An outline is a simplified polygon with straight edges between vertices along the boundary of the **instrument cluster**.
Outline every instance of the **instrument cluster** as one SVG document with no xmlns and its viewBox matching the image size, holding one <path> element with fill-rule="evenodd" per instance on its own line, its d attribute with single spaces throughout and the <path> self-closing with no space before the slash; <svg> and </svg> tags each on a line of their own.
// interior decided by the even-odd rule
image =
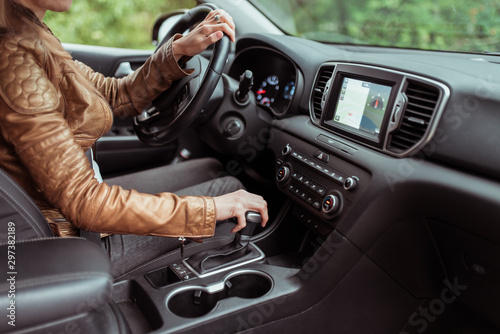
<svg viewBox="0 0 500 334">
<path fill-rule="evenodd" d="M 272 50 L 265 48 L 257 47 L 246 50 L 238 55 L 233 63 L 229 74 L 234 78 L 238 78 L 246 70 L 252 71 L 254 80 L 254 84 L 252 88 L 258 105 L 268 110 L 276 116 L 282 116 L 286 114 L 293 98 L 296 92 L 297 78 L 297 70 L 291 61 L 284 56 Z"/>
</svg>

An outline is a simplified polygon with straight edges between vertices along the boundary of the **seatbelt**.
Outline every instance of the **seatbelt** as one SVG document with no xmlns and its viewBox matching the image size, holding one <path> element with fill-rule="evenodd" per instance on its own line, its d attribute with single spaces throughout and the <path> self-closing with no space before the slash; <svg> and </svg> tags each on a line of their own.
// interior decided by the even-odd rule
<svg viewBox="0 0 500 334">
<path fill-rule="evenodd" d="M 101 247 L 101 242 L 100 233 L 87 231 L 85 230 L 79 229 L 80 237 L 84 238 L 96 244 L 100 247 Z M 94 168 L 94 164 L 97 165 L 94 158 L 94 152 L 95 144 L 93 147 L 88 149 L 85 153 L 85 154 L 89 161 L 90 165 L 94 170 L 96 173 L 96 178 L 99 180 L 97 177 L 97 173 L 95 169 Z M 100 172 L 99 173 L 99 177 L 101 177 Z M 101 179 L 100 183 L 101 181 L 102 183 L 102 177 Z"/>
</svg>

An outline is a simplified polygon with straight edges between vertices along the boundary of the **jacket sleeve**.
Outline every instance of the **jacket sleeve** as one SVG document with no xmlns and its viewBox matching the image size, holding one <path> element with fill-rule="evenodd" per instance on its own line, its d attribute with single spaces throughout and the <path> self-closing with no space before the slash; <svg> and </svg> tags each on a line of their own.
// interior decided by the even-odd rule
<svg viewBox="0 0 500 334">
<path fill-rule="evenodd" d="M 118 79 L 111 77 L 106 77 L 100 73 L 96 72 L 86 65 L 80 62 L 76 61 L 78 66 L 86 77 L 91 81 L 100 92 L 107 100 L 113 110 L 114 116 L 134 116 L 140 114 L 154 99 L 171 86 L 172 82 L 191 74 L 192 70 L 183 70 L 175 60 L 172 49 L 172 41 L 182 38 L 182 34 L 176 34 L 146 61 L 144 65 L 126 77 Z"/>
<path fill-rule="evenodd" d="M 209 237 L 214 234 L 216 211 L 212 197 L 198 197 L 192 196 L 180 197 L 170 193 L 162 193 L 154 195 L 142 194 L 133 190 L 129 191 L 116 186 L 111 187 L 103 183 L 99 184 L 94 177 L 94 173 L 61 112 L 62 98 L 35 59 L 30 53 L 3 49 L 0 61 L 0 128 L 5 141 L 13 146 L 19 159 L 26 168 L 44 197 L 70 221 L 79 228 L 99 232 L 167 236 Z"/>
</svg>

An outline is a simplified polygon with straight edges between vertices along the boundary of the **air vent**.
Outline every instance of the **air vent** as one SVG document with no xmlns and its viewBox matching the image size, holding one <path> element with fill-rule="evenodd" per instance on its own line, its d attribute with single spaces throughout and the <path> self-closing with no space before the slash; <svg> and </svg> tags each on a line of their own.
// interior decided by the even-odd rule
<svg viewBox="0 0 500 334">
<path fill-rule="evenodd" d="M 319 120 L 321 116 L 322 110 L 321 106 L 321 102 L 324 90 L 327 82 L 331 77 L 334 71 L 335 67 L 333 66 L 323 66 L 320 70 L 315 83 L 313 90 L 311 104 L 314 119 Z"/>
<path fill-rule="evenodd" d="M 408 80 L 405 92 L 408 102 L 406 108 L 403 113 L 402 121 L 398 129 L 392 133 L 389 141 L 388 150 L 398 153 L 402 153 L 409 150 L 422 140 L 426 134 L 433 116 L 437 108 L 437 104 L 440 96 L 439 90 L 433 86 L 412 80 Z"/>
</svg>

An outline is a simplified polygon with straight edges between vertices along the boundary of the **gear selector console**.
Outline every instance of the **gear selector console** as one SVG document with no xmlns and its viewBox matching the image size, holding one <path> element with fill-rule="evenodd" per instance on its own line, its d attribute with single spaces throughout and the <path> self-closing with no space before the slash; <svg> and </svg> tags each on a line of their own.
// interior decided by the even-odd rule
<svg viewBox="0 0 500 334">
<path fill-rule="evenodd" d="M 181 281 L 190 280 L 197 277 L 204 277 L 212 274 L 242 266 L 251 263 L 263 260 L 265 256 L 263 252 L 250 241 L 254 233 L 256 226 L 261 223 L 262 219 L 258 212 L 249 211 L 245 213 L 246 222 L 246 226 L 235 234 L 233 240 L 229 243 L 218 248 L 213 249 L 209 249 L 193 255 L 186 259 L 169 265 L 168 268 L 159 270 L 148 274 L 147 277 L 153 286 L 158 287 Z"/>
<path fill-rule="evenodd" d="M 204 251 L 194 255 L 183 261 L 183 264 L 201 277 L 209 274 L 214 271 L 223 270 L 263 259 L 265 255 L 254 245 L 250 241 L 256 226 L 260 223 L 262 219 L 259 213 L 251 211 L 245 213 L 246 222 L 246 226 L 235 234 L 233 241 L 228 244 L 218 248 Z"/>
</svg>

